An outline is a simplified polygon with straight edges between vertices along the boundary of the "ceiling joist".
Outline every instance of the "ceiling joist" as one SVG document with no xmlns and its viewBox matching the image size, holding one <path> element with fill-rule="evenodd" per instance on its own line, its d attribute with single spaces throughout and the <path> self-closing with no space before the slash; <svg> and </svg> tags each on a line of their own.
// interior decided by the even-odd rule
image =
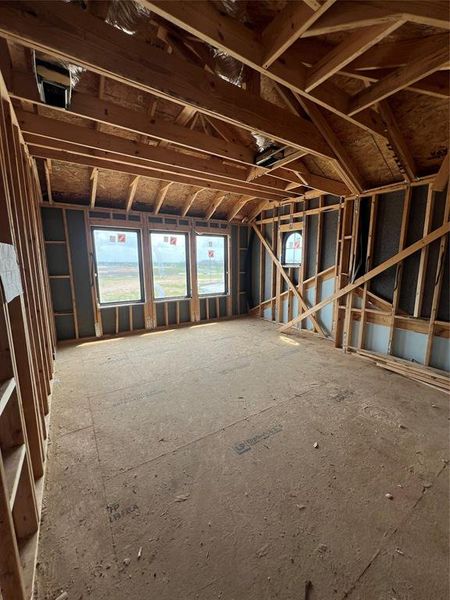
<svg viewBox="0 0 450 600">
<path fill-rule="evenodd" d="M 446 44 L 435 47 L 435 40 L 430 43 L 425 42 L 422 44 L 423 56 L 421 59 L 413 61 L 404 67 L 400 68 L 357 94 L 352 99 L 349 114 L 353 115 L 360 111 L 365 109 L 406 87 L 438 70 L 449 63 L 449 49 L 450 35 Z"/>
<path fill-rule="evenodd" d="M 61 122 L 18 110 L 18 117 L 25 139 L 30 143 L 44 147 L 75 152 L 79 150 L 81 155 L 96 156 L 105 160 L 120 161 L 126 164 L 134 164 L 140 167 L 165 171 L 169 175 L 173 173 L 195 178 L 206 178 L 219 186 L 236 185 L 272 200 L 282 199 L 289 195 L 283 180 L 266 174 L 255 182 L 247 182 L 245 169 L 211 159 L 204 159 L 133 141 L 109 134 L 97 132 L 89 128 Z"/>
<path fill-rule="evenodd" d="M 91 188 L 90 199 L 90 208 L 94 208 L 95 206 L 98 181 L 98 168 L 94 167 L 91 172 L 90 179 Z"/>
<path fill-rule="evenodd" d="M 205 0 L 189 0 L 165 2 L 161 0 L 139 0 L 145 7 L 204 41 L 212 45 L 266 76 L 328 109 L 348 121 L 371 132 L 385 136 L 385 127 L 379 115 L 374 110 L 362 111 L 354 117 L 348 114 L 350 95 L 330 82 L 326 82 L 316 89 L 313 94 L 308 93 L 305 88 L 309 72 L 308 68 L 303 66 L 293 46 L 283 53 L 282 58 L 275 60 L 267 70 L 263 67 L 264 46 L 251 30 L 226 15 L 221 15 L 214 6 Z"/>
<path fill-rule="evenodd" d="M 332 157 L 332 151 L 311 123 L 261 99 L 256 106 L 253 95 L 194 65 L 127 35 L 72 5 L 52 2 L 23 2 L 18 4 L 0 3 L 0 35 L 35 49 L 50 53 L 108 77 L 183 105 L 192 107 L 202 112 L 251 131 L 256 131 L 269 138 L 325 157 Z"/>
<path fill-rule="evenodd" d="M 356 2 L 352 0 L 341 0 L 327 11 L 316 23 L 305 32 L 304 37 L 315 36 L 370 26 L 386 20 L 401 19 L 437 28 L 450 29 L 449 23 L 448 4 L 445 0 L 428 0 L 424 1 L 416 0 L 382 0 L 368 1 L 360 0 Z"/>
<path fill-rule="evenodd" d="M 262 33 L 262 42 L 264 49 L 262 64 L 263 68 L 267 69 L 279 57 L 324 13 L 333 5 L 336 0 L 325 0 L 322 4 L 318 4 L 318 7 L 313 8 L 305 2 L 288 2 L 285 7 L 271 22 Z"/>
<path fill-rule="evenodd" d="M 312 68 L 307 80 L 306 91 L 309 92 L 350 63 L 356 58 L 394 31 L 403 24 L 403 21 L 398 21 L 394 20 L 389 22 L 374 25 L 363 29 L 347 38 L 327 54 L 316 64 Z"/>
</svg>

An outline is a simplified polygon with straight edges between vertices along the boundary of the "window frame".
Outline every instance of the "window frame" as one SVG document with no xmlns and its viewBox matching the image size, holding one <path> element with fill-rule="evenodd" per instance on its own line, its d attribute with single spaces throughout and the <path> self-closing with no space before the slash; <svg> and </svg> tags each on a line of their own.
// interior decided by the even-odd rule
<svg viewBox="0 0 450 600">
<path fill-rule="evenodd" d="M 94 273 L 96 298 L 98 307 L 103 308 L 121 306 L 143 305 L 146 301 L 144 275 L 144 264 L 142 248 L 141 229 L 134 227 L 121 227 L 115 228 L 111 226 L 101 226 L 95 225 L 91 227 L 91 232 L 93 255 L 93 267 Z M 101 302 L 100 297 L 99 278 L 97 256 L 97 252 L 94 232 L 98 230 L 100 231 L 119 232 L 132 232 L 137 234 L 138 263 L 139 269 L 139 279 L 141 296 L 139 300 L 130 300 L 106 302 Z"/>
<path fill-rule="evenodd" d="M 190 232 L 178 229 L 174 230 L 157 228 L 157 229 L 148 229 L 149 241 L 149 263 L 151 274 L 152 299 L 154 303 L 161 303 L 165 302 L 191 300 L 192 298 L 192 281 L 191 270 L 190 239 Z M 186 282 L 186 288 L 187 292 L 185 296 L 170 296 L 162 298 L 157 298 L 155 294 L 155 288 L 154 265 L 153 259 L 152 236 L 153 232 L 154 234 L 169 235 L 183 235 L 185 239 L 185 260 Z"/>
<path fill-rule="evenodd" d="M 230 239 L 230 234 L 216 233 L 194 232 L 195 238 L 195 265 L 197 284 L 197 293 L 199 298 L 203 298 L 226 297 L 230 295 L 230 276 L 229 259 L 230 253 L 229 249 Z M 200 293 L 199 289 L 198 274 L 197 247 L 197 237 L 220 237 L 224 239 L 224 264 L 225 286 L 224 292 L 218 293 L 209 293 L 211 294 Z"/>
<path fill-rule="evenodd" d="M 301 268 L 304 258 L 304 254 L 303 249 L 304 249 L 303 242 L 304 244 L 303 235 L 303 228 L 295 229 L 283 232 L 282 247 L 282 266 L 289 268 Z M 289 237 L 294 234 L 300 235 L 302 244 L 300 263 L 290 263 L 286 261 L 286 248 Z"/>
</svg>

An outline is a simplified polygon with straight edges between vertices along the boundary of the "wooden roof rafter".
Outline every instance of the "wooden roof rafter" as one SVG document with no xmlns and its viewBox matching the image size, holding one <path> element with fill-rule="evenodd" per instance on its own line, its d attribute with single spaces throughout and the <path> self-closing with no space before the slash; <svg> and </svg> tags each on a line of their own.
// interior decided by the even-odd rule
<svg viewBox="0 0 450 600">
<path fill-rule="evenodd" d="M 256 109 L 253 95 L 194 65 L 188 63 L 127 35 L 72 5 L 42 2 L 23 2 L 18 5 L 6 3 L 0 4 L 0 34 L 32 48 L 45 51 L 131 86 L 195 109 L 248 130 L 258 132 L 274 140 L 324 156 L 332 157 L 332 152 L 315 128 L 309 121 L 296 117 L 266 101 L 260 100 Z"/>
<path fill-rule="evenodd" d="M 44 168 L 45 176 L 47 191 L 47 195 L 49 203 L 52 204 L 53 200 L 51 182 L 52 165 L 50 159 L 45 159 L 44 162 Z"/>
<path fill-rule="evenodd" d="M 169 190 L 172 185 L 172 182 L 161 181 L 157 194 L 155 198 L 153 206 L 153 210 L 154 214 L 158 214 L 163 204 Z"/>
<path fill-rule="evenodd" d="M 247 203 L 254 199 L 254 197 L 250 196 L 245 196 L 236 201 L 236 202 L 230 209 L 226 217 L 229 222 L 233 220 Z"/>
<path fill-rule="evenodd" d="M 210 220 L 216 211 L 222 203 L 226 197 L 226 195 L 218 191 L 211 203 L 205 215 L 205 218 L 207 221 Z"/>
<path fill-rule="evenodd" d="M 233 183 L 218 183 L 214 180 L 158 170 L 153 168 L 143 167 L 130 160 L 126 162 L 123 157 L 115 160 L 111 159 L 106 160 L 98 155 L 97 151 L 92 151 L 74 144 L 69 144 L 63 149 L 48 148 L 44 146 L 34 145 L 28 137 L 28 147 L 31 155 L 37 158 L 48 158 L 59 161 L 92 167 L 97 167 L 103 170 L 107 170 L 155 179 L 167 182 L 179 183 L 184 185 L 202 187 L 206 189 L 220 191 L 224 193 L 243 195 L 248 195 L 252 190 Z M 265 202 L 276 202 L 291 198 L 295 200 L 296 196 L 287 192 L 275 195 L 255 190 L 257 197 L 264 198 Z M 68 150 L 69 145 L 73 148 Z M 61 147 L 64 145 L 59 143 Z"/>
<path fill-rule="evenodd" d="M 363 54 L 406 22 L 402 20 L 393 20 L 371 26 L 358 31 L 345 39 L 335 47 L 313 66 L 310 73 L 309 73 L 305 89 L 309 92 L 351 63 L 354 59 Z"/>
<path fill-rule="evenodd" d="M 408 26 L 385 43 L 380 41 L 408 21 L 449 28 L 444 19 L 441 0 L 427 2 L 438 10 L 430 17 L 422 2 L 407 2 L 397 0 L 398 13 L 383 0 L 360 0 L 352 18 L 346 0 L 331 2 L 300 31 L 291 22 L 285 48 L 274 46 L 276 56 L 266 53 L 267 64 L 262 65 L 265 35 L 219 13 L 212 2 L 141 0 L 144 4 L 157 4 L 172 12 L 181 3 L 186 14 L 194 3 L 196 10 L 190 26 L 211 27 L 208 21 L 215 10 L 213 24 L 217 27 L 219 42 L 245 53 L 244 85 L 226 89 L 228 104 L 239 92 L 238 117 L 222 104 L 223 82 L 216 74 L 215 62 L 209 67 L 206 54 L 214 55 L 202 39 L 155 13 L 150 15 L 152 32 L 156 21 L 172 51 L 163 61 L 175 59 L 182 70 L 175 72 L 175 84 L 163 85 L 164 73 L 147 87 L 157 52 L 142 57 L 144 35 L 139 31 L 118 56 L 119 74 L 111 70 L 123 35 L 97 17 L 91 31 L 92 16 L 75 6 L 27 0 L 0 4 L 0 36 L 13 11 L 27 22 L 12 26 L 8 39 L 17 54 L 20 27 L 25 27 L 26 46 L 39 49 L 51 45 L 50 53 L 77 64 L 79 55 L 88 71 L 74 92 L 70 113 L 90 120 L 84 128 L 100 129 L 99 140 L 82 144 L 73 136 L 75 119 L 67 118 L 69 136 L 47 137 L 39 132 L 26 132 L 27 144 L 46 160 L 70 160 L 79 152 L 75 164 L 86 164 L 93 173 L 122 164 L 120 172 L 135 176 L 192 185 L 199 193 L 202 189 L 256 199 L 246 211 L 252 213 L 257 204 L 281 203 L 319 191 L 340 195 L 357 194 L 368 187 L 398 180 L 394 159 L 407 182 L 431 172 L 444 147 L 445 136 L 435 125 L 435 143 L 425 157 L 426 147 L 417 146 L 418 134 L 412 134 L 409 115 L 399 103 L 413 106 L 413 94 L 403 95 L 390 106 L 386 100 L 395 90 L 380 98 L 365 96 L 389 84 L 439 98 L 449 97 L 450 87 L 443 71 L 447 62 L 436 68 L 427 59 L 416 54 L 414 46 L 442 53 L 438 46 L 448 46 L 448 34 L 430 34 L 429 39 L 417 37 L 412 46 L 404 37 L 407 32 L 420 33 L 421 29 Z M 247 132 L 256 132 L 308 158 L 263 169 L 255 165 L 255 146 Z M 35 111 L 40 104 L 32 74 L 15 71 L 24 61 L 15 59 L 5 73 L 13 95 L 25 102 L 31 99 Z M 259 103 L 266 108 L 286 105 L 273 90 L 275 86 L 292 97 L 287 106 L 295 105 L 292 116 L 303 128 L 301 132 L 289 126 L 284 107 L 282 122 L 266 112 L 263 130 L 252 125 L 262 123 Z M 114 85 L 113 80 L 150 94 L 151 118 L 140 112 L 142 98 L 137 103 L 122 86 Z M 314 13 L 325 6 L 322 0 L 288 2 L 286 8 Z M 101 83 L 110 80 L 107 97 L 93 98 L 92 72 L 99 74 Z M 136 145 L 129 134 L 112 131 L 107 139 L 100 136 L 109 129 L 101 124 L 116 126 L 141 136 Z M 135 70 L 125 75 L 125 65 L 140 59 L 144 72 L 144 82 Z M 50 34 L 31 32 L 30 22 L 41 24 L 40 18 L 51 13 L 42 24 Z M 425 98 L 422 105 L 443 115 L 442 104 Z M 326 27 L 347 34 L 324 39 L 318 38 Z M 79 48 L 74 40 L 84 29 L 86 48 Z M 366 130 L 359 139 L 346 121 L 355 124 Z M 364 147 L 366 164 L 360 164 L 356 149 Z M 154 149 L 174 153 L 172 162 L 168 156 L 151 154 Z M 365 132 L 381 134 L 388 142 L 369 136 Z M 271 137 L 266 131 L 276 129 L 283 136 Z M 213 112 L 208 95 L 219 101 Z M 97 62 L 99 45 L 107 54 Z M 145 144 L 150 153 L 142 156 L 140 144 Z M 174 113 L 174 103 L 180 106 L 179 119 Z M 355 106 L 362 97 L 371 104 Z M 209 9 L 199 18 L 197 13 L 207 5 Z M 351 81 L 348 77 L 361 80 L 366 87 Z M 51 115 L 53 109 L 45 109 L 40 115 Z M 214 157 L 210 162 L 196 151 Z M 184 191 L 178 205 L 187 203 Z M 399 47 L 399 57 L 388 56 Z M 67 39 L 61 39 L 56 29 L 63 31 Z M 404 66 L 407 71 L 406 82 L 401 77 Z M 140 110 L 127 108 L 129 100 Z M 282 10 L 273 20 L 281 23 Z M 379 180 L 374 171 L 379 160 Z M 194 81 L 199 89 L 190 94 Z M 368 182 L 361 180 L 359 168 Z M 311 51 L 302 52 L 311 43 Z M 308 193 L 304 186 L 315 188 Z M 312 143 L 308 133 L 314 132 Z M 373 169 L 368 163 L 373 158 Z"/>
<path fill-rule="evenodd" d="M 443 67 L 449 64 L 449 54 L 450 34 L 444 44 L 438 43 L 433 39 L 422 43 L 422 51 L 423 55 L 421 59 L 411 61 L 407 65 L 396 70 L 391 73 L 357 94 L 351 99 L 349 114 L 353 115 L 390 96 L 400 90 L 429 75 Z"/>
<path fill-rule="evenodd" d="M 126 204 L 126 211 L 128 212 L 133 209 L 132 208 L 137 189 L 140 180 L 140 176 L 135 176 L 137 177 L 132 177 L 130 182 Z"/>
<path fill-rule="evenodd" d="M 90 208 L 94 208 L 95 207 L 98 182 L 98 177 L 99 171 L 97 167 L 93 167 L 91 171 L 90 178 L 91 191 L 90 192 Z"/>
<path fill-rule="evenodd" d="M 191 208 L 195 201 L 197 197 L 205 188 L 201 188 L 195 189 L 194 187 L 194 191 L 191 192 L 188 196 L 181 210 L 181 217 L 185 217 Z"/>
<path fill-rule="evenodd" d="M 264 46 L 253 32 L 230 17 L 221 14 L 206 0 L 175 0 L 168 2 L 161 0 L 139 0 L 144 6 L 196 36 L 277 82 L 321 105 L 346 120 L 364 129 L 385 136 L 385 127 L 380 117 L 374 110 L 362 111 L 354 117 L 348 114 L 348 106 L 351 96 L 331 82 L 326 82 L 311 93 L 305 90 L 309 69 L 301 64 L 296 51 L 292 47 L 284 52 L 282 58 L 275 61 L 267 69 L 263 67 Z"/>
<path fill-rule="evenodd" d="M 420 59 L 422 55 L 422 42 L 433 37 L 436 41 L 441 40 L 441 45 L 446 43 L 447 34 L 438 33 L 425 37 L 418 37 L 381 42 L 362 53 L 357 52 L 357 56 L 338 70 L 334 75 L 338 74 L 355 79 L 371 82 L 376 82 L 411 61 Z M 306 66 L 314 70 L 321 61 L 328 55 L 332 57 L 340 44 L 333 44 L 328 40 L 322 38 L 310 37 L 297 40 L 290 51 L 295 51 L 300 61 Z M 436 72 L 411 84 L 405 88 L 422 94 L 446 98 L 450 97 L 450 87 L 446 70 Z M 366 28 L 360 32 L 348 33 L 348 39 L 359 36 Z"/>
<path fill-rule="evenodd" d="M 72 95 L 71 107 L 62 112 L 109 125 L 158 140 L 164 141 L 186 148 L 245 163 L 253 163 L 253 153 L 251 149 L 239 144 L 231 142 L 225 143 L 219 139 L 168 121 L 164 121 L 146 118 L 144 113 L 137 112 L 110 101 L 100 100 L 93 96 L 75 90 Z M 7 84 L 10 95 L 22 101 L 30 102 L 37 106 L 46 106 L 40 99 L 36 87 L 34 77 L 27 73 L 15 71 Z M 55 111 L 60 109 L 52 107 Z"/>
<path fill-rule="evenodd" d="M 393 2 L 388 0 L 359 0 L 355 2 L 351 0 L 341 0 L 333 6 L 304 33 L 303 37 L 317 36 L 342 31 L 371 26 L 385 20 L 394 19 L 401 19 L 420 24 L 450 30 L 448 10 L 448 3 L 444 0 L 426 0 L 425 2 L 413 0 L 397 0 Z"/>
<path fill-rule="evenodd" d="M 204 177 L 224 183 L 236 183 L 244 187 L 248 187 L 262 193 L 271 193 L 284 196 L 286 186 L 279 178 L 266 174 L 255 182 L 247 182 L 247 171 L 239 165 L 235 165 L 216 159 L 199 157 L 159 147 L 151 146 L 106 133 L 95 132 L 90 128 L 76 125 L 18 110 L 17 115 L 26 140 L 33 144 L 51 148 L 71 150 L 71 144 L 78 147 L 83 146 L 87 149 L 98 150 L 104 154 L 96 154 L 106 160 L 123 160 L 128 163 L 135 163 L 142 167 L 157 168 L 170 172 L 178 173 L 194 177 Z M 83 149 L 82 154 L 86 153 Z"/>
<path fill-rule="evenodd" d="M 262 65 L 266 70 L 277 59 L 324 13 L 333 5 L 336 0 L 326 0 L 322 3 L 313 3 L 312 7 L 308 2 L 304 1 L 296 2 L 288 2 L 286 6 L 271 22 L 264 30 L 261 35 L 262 43 L 264 49 L 263 54 Z"/>
</svg>

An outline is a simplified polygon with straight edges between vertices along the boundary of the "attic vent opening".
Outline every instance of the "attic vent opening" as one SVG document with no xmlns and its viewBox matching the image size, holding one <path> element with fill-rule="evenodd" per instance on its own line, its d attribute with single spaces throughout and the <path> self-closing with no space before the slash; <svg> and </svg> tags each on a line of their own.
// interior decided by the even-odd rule
<svg viewBox="0 0 450 600">
<path fill-rule="evenodd" d="M 258 166 L 269 168 L 273 165 L 278 161 L 285 158 L 285 151 L 289 148 L 285 146 L 279 146 L 275 144 L 271 144 L 270 146 L 264 149 L 257 154 L 255 158 L 255 164 Z"/>
<path fill-rule="evenodd" d="M 70 106 L 73 83 L 71 72 L 69 67 L 60 62 L 44 55 L 34 52 L 34 68 L 40 99 L 48 105 L 66 109 Z"/>
</svg>

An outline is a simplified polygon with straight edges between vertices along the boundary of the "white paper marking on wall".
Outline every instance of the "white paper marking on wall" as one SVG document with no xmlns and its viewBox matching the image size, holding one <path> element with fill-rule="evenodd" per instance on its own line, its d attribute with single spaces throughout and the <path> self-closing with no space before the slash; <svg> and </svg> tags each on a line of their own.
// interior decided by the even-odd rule
<svg viewBox="0 0 450 600">
<path fill-rule="evenodd" d="M 23 292 L 22 287 L 20 271 L 14 246 L 10 244 L 0 243 L 0 279 L 2 284 L 4 296 L 7 303 Z"/>
</svg>

